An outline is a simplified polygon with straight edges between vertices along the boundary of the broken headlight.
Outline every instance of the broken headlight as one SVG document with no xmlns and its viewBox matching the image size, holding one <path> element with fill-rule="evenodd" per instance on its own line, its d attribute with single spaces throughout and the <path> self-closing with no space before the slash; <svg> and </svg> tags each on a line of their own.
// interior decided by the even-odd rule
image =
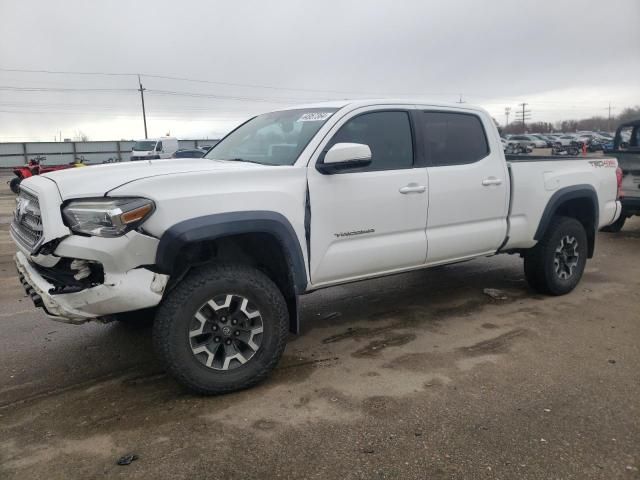
<svg viewBox="0 0 640 480">
<path fill-rule="evenodd" d="M 118 237 L 137 227 L 149 217 L 155 208 L 153 201 L 143 198 L 105 198 L 99 199 L 74 200 L 63 208 L 62 212 L 67 225 L 73 232 L 83 234 L 104 237 Z"/>
</svg>

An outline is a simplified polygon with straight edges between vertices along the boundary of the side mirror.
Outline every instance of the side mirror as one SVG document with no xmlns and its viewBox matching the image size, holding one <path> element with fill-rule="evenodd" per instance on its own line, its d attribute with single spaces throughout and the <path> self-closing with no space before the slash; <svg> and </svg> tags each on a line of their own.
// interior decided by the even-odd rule
<svg viewBox="0 0 640 480">
<path fill-rule="evenodd" d="M 323 174 L 331 174 L 350 169 L 361 168 L 367 166 L 371 163 L 372 154 L 368 145 L 355 143 L 337 143 L 324 153 L 324 157 L 320 159 L 316 165 L 316 169 Z"/>
</svg>

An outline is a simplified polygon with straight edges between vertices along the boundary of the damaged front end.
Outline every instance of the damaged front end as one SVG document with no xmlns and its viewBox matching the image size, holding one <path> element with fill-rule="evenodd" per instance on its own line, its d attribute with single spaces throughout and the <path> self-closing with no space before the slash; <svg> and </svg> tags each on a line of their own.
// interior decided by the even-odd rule
<svg viewBox="0 0 640 480">
<path fill-rule="evenodd" d="M 55 320 L 77 324 L 92 320 L 110 321 L 115 314 L 154 307 L 160 304 L 169 276 L 153 272 L 158 239 L 139 230 L 140 223 L 154 211 L 154 204 L 150 200 L 134 198 L 94 198 L 63 202 L 55 183 L 43 177 L 37 177 L 23 186 L 18 198 L 10 233 L 18 249 L 15 259 L 20 281 L 36 306 L 44 309 L 48 316 Z"/>
<path fill-rule="evenodd" d="M 20 281 L 36 307 L 43 308 L 46 314 L 54 320 L 74 324 L 80 324 L 91 320 L 105 322 L 112 321 L 115 314 L 153 307 L 159 304 L 169 277 L 140 267 L 121 273 L 110 273 L 106 282 L 102 266 L 96 262 L 62 258 L 55 267 L 44 267 L 30 262 L 22 252 L 18 252 L 15 257 L 16 264 Z"/>
<path fill-rule="evenodd" d="M 43 278 L 54 286 L 49 293 L 53 295 L 79 292 L 85 289 L 94 287 L 104 283 L 104 267 L 98 262 L 79 259 L 62 258 L 52 267 L 46 267 L 34 264 L 35 269 L 41 274 Z"/>
</svg>

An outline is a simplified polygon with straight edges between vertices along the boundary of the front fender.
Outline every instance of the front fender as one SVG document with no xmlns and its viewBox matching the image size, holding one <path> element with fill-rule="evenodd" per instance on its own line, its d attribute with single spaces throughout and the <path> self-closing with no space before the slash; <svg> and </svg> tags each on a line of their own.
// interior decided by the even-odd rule
<svg viewBox="0 0 640 480">
<path fill-rule="evenodd" d="M 164 232 L 160 239 L 156 254 L 156 267 L 161 273 L 172 274 L 178 253 L 188 244 L 214 240 L 236 234 L 257 233 L 268 233 L 277 238 L 283 248 L 292 272 L 296 294 L 302 294 L 307 288 L 307 277 L 304 259 L 301 247 L 295 232 L 289 221 L 282 215 L 276 212 L 268 211 L 242 211 L 208 215 L 185 220 L 174 225 Z"/>
</svg>

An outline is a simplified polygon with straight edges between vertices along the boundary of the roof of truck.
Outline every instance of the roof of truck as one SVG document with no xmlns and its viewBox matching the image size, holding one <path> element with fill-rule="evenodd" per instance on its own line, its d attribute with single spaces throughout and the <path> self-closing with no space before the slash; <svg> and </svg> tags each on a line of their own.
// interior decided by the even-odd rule
<svg viewBox="0 0 640 480">
<path fill-rule="evenodd" d="M 307 108 L 341 108 L 349 106 L 355 108 L 377 105 L 421 105 L 433 107 L 454 108 L 468 110 L 485 111 L 483 108 L 465 103 L 453 103 L 439 102 L 426 99 L 402 98 L 378 98 L 376 99 L 352 99 L 336 100 L 307 104 L 284 107 L 278 110 L 300 109 Z"/>
</svg>

